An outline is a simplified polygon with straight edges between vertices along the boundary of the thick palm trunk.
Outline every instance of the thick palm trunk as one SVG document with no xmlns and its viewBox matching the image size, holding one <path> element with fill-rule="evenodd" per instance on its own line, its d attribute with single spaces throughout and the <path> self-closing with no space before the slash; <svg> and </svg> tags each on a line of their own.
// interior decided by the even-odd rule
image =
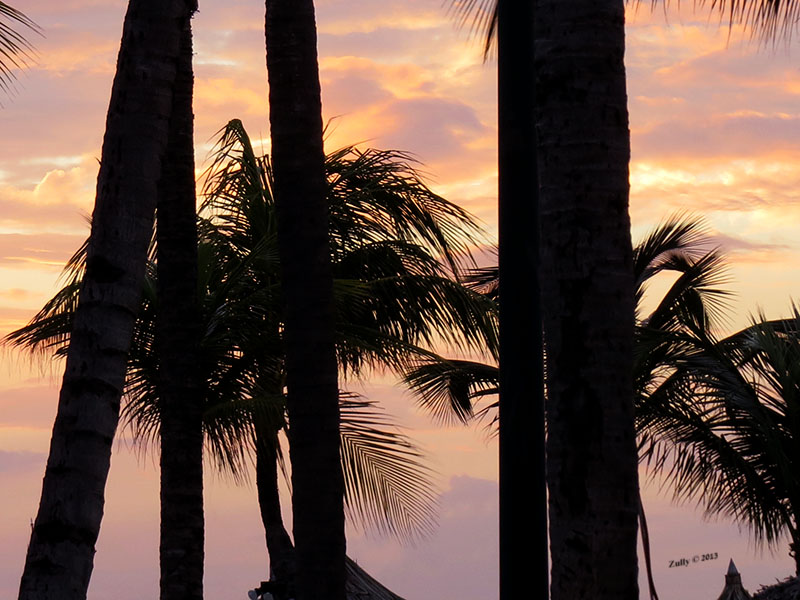
<svg viewBox="0 0 800 600">
<path fill-rule="evenodd" d="M 547 352 L 548 426 L 547 452 L 552 566 L 552 600 L 584 598 L 626 600 L 638 597 L 636 555 L 637 507 L 637 464 L 632 405 L 632 359 L 634 308 L 628 205 L 629 138 L 624 67 L 624 4 L 622 0 L 537 0 L 536 27 L 537 98 L 542 216 L 542 277 L 545 342 Z"/>
<path fill-rule="evenodd" d="M 500 0 L 498 7 L 498 100 L 500 342 L 499 458 L 500 464 L 500 597 L 504 600 L 516 598 L 521 589 L 532 590 L 533 596 L 546 598 L 548 589 L 547 510 L 544 458 L 544 403 L 542 337 L 539 274 L 539 210 L 535 123 L 534 30 L 534 0 Z"/>
<path fill-rule="evenodd" d="M 320 92 L 316 47 L 316 27 L 312 0 L 266 0 L 266 35 L 272 150 L 285 321 L 284 337 L 286 356 L 290 453 L 292 469 L 294 533 L 298 564 L 297 600 L 343 600 L 345 595 L 345 548 L 342 474 L 339 457 L 339 421 L 337 367 L 334 340 L 334 313 L 328 232 Z"/>
<path fill-rule="evenodd" d="M 170 122 L 169 140 L 160 183 L 157 210 L 157 235 L 158 303 L 156 339 L 158 358 L 158 388 L 160 405 L 161 473 L 160 596 L 162 600 L 202 600 L 204 547 L 202 398 L 199 378 L 197 274 L 197 243 L 192 101 L 193 85 L 192 58 L 192 37 L 190 19 L 185 19 Z"/>
<path fill-rule="evenodd" d="M 20 600 L 85 599 L 104 505 L 104 489 L 110 464 L 111 447 L 117 424 L 131 334 L 139 305 L 148 243 L 151 235 L 158 180 L 166 144 L 182 22 L 189 10 L 184 0 L 131 0 L 126 18 L 106 126 L 85 276 L 75 317 L 39 508 L 28 551 L 19 593 Z"/>
</svg>

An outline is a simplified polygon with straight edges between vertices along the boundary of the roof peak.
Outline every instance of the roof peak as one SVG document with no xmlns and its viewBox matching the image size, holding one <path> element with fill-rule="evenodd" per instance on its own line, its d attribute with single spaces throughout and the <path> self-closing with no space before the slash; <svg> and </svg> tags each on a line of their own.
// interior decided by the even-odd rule
<svg viewBox="0 0 800 600">
<path fill-rule="evenodd" d="M 732 558 L 731 557 L 729 564 L 727 575 L 734 575 L 739 574 L 739 573 Z"/>
</svg>

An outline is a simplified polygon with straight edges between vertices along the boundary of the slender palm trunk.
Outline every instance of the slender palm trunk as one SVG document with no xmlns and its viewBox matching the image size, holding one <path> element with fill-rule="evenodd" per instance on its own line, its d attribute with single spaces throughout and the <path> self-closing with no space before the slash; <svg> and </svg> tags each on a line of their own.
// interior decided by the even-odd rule
<svg viewBox="0 0 800 600">
<path fill-rule="evenodd" d="M 19 600 L 85 599 L 101 520 L 113 438 L 117 427 L 128 349 L 140 300 L 147 248 L 151 236 L 158 181 L 168 136 L 167 127 L 172 106 L 172 93 L 180 44 L 181 25 L 189 10 L 184 0 L 130 0 L 108 112 L 86 270 L 74 322 L 38 513 L 33 530 L 20 587 Z"/>
<path fill-rule="evenodd" d="M 279 494 L 278 478 L 277 443 L 276 435 L 265 430 L 264 426 L 256 425 L 256 439 L 256 481 L 261 518 L 264 528 L 270 564 L 270 580 L 278 584 L 285 591 L 279 600 L 295 597 L 296 557 L 294 547 L 283 522 Z"/>
<path fill-rule="evenodd" d="M 534 596 L 545 599 L 548 591 L 547 512 L 544 454 L 544 399 L 542 337 L 539 274 L 539 190 L 535 129 L 534 0 L 500 1 L 498 7 L 499 248 L 500 316 L 500 406 L 499 410 L 500 496 L 500 597 L 505 600 L 517 597 L 521 589 L 532 590 Z"/>
<path fill-rule="evenodd" d="M 202 398 L 198 366 L 199 314 L 197 294 L 197 246 L 192 97 L 193 88 L 191 23 L 187 16 L 182 34 L 181 52 L 175 86 L 167 152 L 160 181 L 157 211 L 157 227 L 158 311 L 156 337 L 156 350 L 158 354 L 158 386 L 160 406 L 161 482 L 160 595 L 162 600 L 202 600 L 204 547 Z"/>
<path fill-rule="evenodd" d="M 274 187 L 278 221 L 278 236 L 285 318 L 284 338 L 286 354 L 290 455 L 292 467 L 294 535 L 298 564 L 297 600 L 343 600 L 345 596 L 345 547 L 342 473 L 339 456 L 339 422 L 337 364 L 334 337 L 334 312 L 328 231 L 320 91 L 316 46 L 316 28 L 313 0 L 266 0 L 266 34 Z"/>
<path fill-rule="evenodd" d="M 537 0 L 536 29 L 537 96 L 542 216 L 542 279 L 545 342 L 547 353 L 547 457 L 552 565 L 552 600 L 583 598 L 616 600 L 638 598 L 636 555 L 637 509 L 637 463 L 632 404 L 632 382 L 634 306 L 628 197 L 629 138 L 624 65 L 624 4 L 622 0 Z"/>
</svg>

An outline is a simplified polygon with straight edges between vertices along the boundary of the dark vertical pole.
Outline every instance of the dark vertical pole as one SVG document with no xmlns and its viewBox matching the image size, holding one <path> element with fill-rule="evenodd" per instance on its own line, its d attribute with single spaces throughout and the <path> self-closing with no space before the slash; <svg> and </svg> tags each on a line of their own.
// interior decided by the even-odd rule
<svg viewBox="0 0 800 600">
<path fill-rule="evenodd" d="M 541 315 L 538 271 L 539 253 L 538 167 L 535 122 L 534 25 L 534 0 L 498 0 L 498 96 L 500 341 L 500 577 L 500 600 L 510 600 L 526 589 L 528 598 L 544 599 L 548 597 L 547 513 L 544 450 L 544 395 Z"/>
</svg>

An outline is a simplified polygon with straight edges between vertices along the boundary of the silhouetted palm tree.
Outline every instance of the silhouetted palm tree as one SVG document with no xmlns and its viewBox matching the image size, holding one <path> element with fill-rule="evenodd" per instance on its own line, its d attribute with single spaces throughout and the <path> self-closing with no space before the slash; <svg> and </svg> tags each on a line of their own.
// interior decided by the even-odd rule
<svg viewBox="0 0 800 600">
<path fill-rule="evenodd" d="M 793 306 L 793 318 L 769 322 L 762 314 L 747 328 L 717 342 L 713 339 L 704 353 L 686 362 L 673 376 L 683 378 L 686 383 L 650 400 L 648 427 L 657 443 L 651 452 L 651 465 L 655 473 L 663 475 L 672 484 L 676 499 L 695 500 L 710 514 L 724 514 L 751 529 L 757 541 L 775 546 L 788 536 L 790 552 L 795 561 L 796 574 L 800 574 L 800 532 L 800 486 L 796 476 L 800 445 L 800 312 Z"/>
<path fill-rule="evenodd" d="M 128 7 L 106 126 L 91 234 L 87 248 L 86 271 L 75 311 L 65 371 L 51 443 L 38 514 L 33 528 L 20 588 L 20 600 L 85 599 L 93 563 L 94 547 L 102 518 L 104 493 L 124 382 L 127 353 L 141 295 L 148 243 L 151 233 L 162 159 L 166 148 L 177 59 L 180 52 L 182 30 L 192 11 L 186 0 L 167 0 L 155 3 L 141 0 L 131 0 Z"/>
<path fill-rule="evenodd" d="M 357 376 L 372 365 L 407 366 L 410 355 L 423 352 L 418 343 L 431 344 L 436 337 L 461 345 L 476 344 L 487 332 L 493 340 L 494 322 L 479 295 L 469 293 L 447 277 L 445 267 L 432 257 L 440 254 L 450 269 L 459 270 L 460 256 L 468 251 L 473 224 L 464 212 L 425 189 L 401 153 L 345 149 L 330 155 L 327 162 L 331 245 L 337 303 L 337 351 L 343 376 Z M 229 256 L 261 255 L 252 260 L 251 275 L 242 279 L 246 294 L 254 298 L 262 290 L 273 297 L 258 302 L 273 314 L 281 311 L 276 303 L 275 227 L 271 166 L 265 157 L 256 157 L 240 123 L 232 122 L 223 138 L 219 160 L 227 163 L 211 180 L 206 208 L 213 214 L 218 234 L 209 238 Z M 277 477 L 275 436 L 284 419 L 256 418 L 258 487 L 274 578 L 284 582 L 293 575 L 294 553 L 282 523 L 274 483 Z M 343 422 L 343 453 L 349 457 L 343 464 L 355 464 L 355 459 L 367 446 L 381 446 L 380 436 L 366 445 L 352 446 L 352 416 Z M 351 469 L 345 469 L 349 506 L 363 506 L 356 514 L 370 513 L 357 491 L 366 473 L 356 476 Z M 280 396 L 285 380 L 283 366 L 273 366 L 261 382 L 265 395 Z M 385 523 L 404 536 L 413 532 L 412 522 L 397 514 Z M 261 327 L 278 339 L 280 317 Z M 389 489 L 390 497 L 376 489 L 382 500 L 371 505 L 394 506 Z M 352 403 L 342 409 L 352 410 Z"/>
</svg>

